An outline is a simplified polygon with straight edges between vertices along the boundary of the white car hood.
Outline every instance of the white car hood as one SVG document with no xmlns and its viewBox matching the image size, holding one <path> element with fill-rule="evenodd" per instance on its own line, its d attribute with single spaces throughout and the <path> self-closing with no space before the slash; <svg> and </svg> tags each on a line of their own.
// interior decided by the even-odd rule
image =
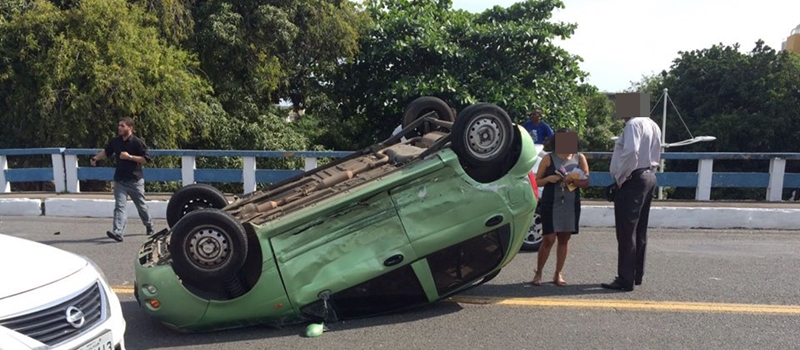
<svg viewBox="0 0 800 350">
<path fill-rule="evenodd" d="M 0 299 L 2 299 L 28 291 L 57 281 L 75 273 L 87 265 L 87 261 L 78 255 L 40 243 L 7 235 L 0 234 L 0 266 L 4 266 L 0 271 Z"/>
</svg>

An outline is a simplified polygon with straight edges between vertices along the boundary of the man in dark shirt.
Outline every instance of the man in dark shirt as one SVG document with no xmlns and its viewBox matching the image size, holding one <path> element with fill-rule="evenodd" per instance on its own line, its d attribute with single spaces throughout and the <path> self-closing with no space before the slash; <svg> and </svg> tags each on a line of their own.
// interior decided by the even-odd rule
<svg viewBox="0 0 800 350">
<path fill-rule="evenodd" d="M 541 120 L 542 114 L 542 110 L 539 108 L 535 108 L 530 115 L 530 119 L 523 124 L 523 126 L 529 133 L 533 140 L 535 144 L 545 144 L 546 141 L 554 135 L 553 129 L 545 122 Z"/>
<path fill-rule="evenodd" d="M 125 117 L 118 122 L 118 136 L 111 139 L 103 150 L 91 158 L 91 165 L 95 166 L 97 161 L 112 157 L 117 160 L 114 178 L 114 189 L 115 203 L 113 231 L 106 231 L 109 237 L 119 242 L 123 241 L 124 230 L 127 222 L 126 202 L 129 195 L 137 209 L 139 216 L 147 230 L 147 236 L 154 232 L 148 206 L 145 197 L 142 165 L 151 161 L 146 144 L 140 139 L 133 135 L 133 118 Z"/>
</svg>

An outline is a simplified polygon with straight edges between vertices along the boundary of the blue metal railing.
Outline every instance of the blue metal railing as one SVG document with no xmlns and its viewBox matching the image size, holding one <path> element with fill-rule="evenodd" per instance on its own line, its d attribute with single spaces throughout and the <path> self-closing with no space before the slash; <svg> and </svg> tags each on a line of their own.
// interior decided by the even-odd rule
<svg viewBox="0 0 800 350">
<path fill-rule="evenodd" d="M 169 156 L 181 156 L 181 168 L 144 168 L 145 181 L 169 182 L 179 181 L 185 184 L 198 182 L 207 183 L 243 183 L 245 193 L 254 191 L 257 183 L 274 183 L 316 167 L 318 158 L 342 158 L 353 153 L 348 151 L 329 152 L 321 151 L 265 151 L 243 150 L 149 150 L 152 157 Z M 785 173 L 786 161 L 800 161 L 800 153 L 712 153 L 666 152 L 661 155 L 667 160 L 698 160 L 698 170 L 694 172 L 666 172 L 657 174 L 659 186 L 670 187 L 697 188 L 697 200 L 709 200 L 711 188 L 767 188 L 767 200 L 780 202 L 783 188 L 800 188 L 800 173 Z M 0 193 L 10 193 L 10 183 L 50 181 L 54 182 L 56 192 L 80 193 L 80 181 L 90 180 L 109 181 L 113 180 L 114 168 L 106 167 L 79 167 L 78 157 L 89 157 L 98 153 L 97 149 L 38 148 L 34 149 L 0 149 Z M 769 169 L 763 172 L 713 172 L 714 160 L 770 160 Z M 299 157 L 305 161 L 304 169 L 289 170 L 275 169 L 256 169 L 256 158 L 281 158 Z M 235 169 L 198 169 L 195 162 L 197 157 L 238 157 L 243 159 L 243 167 Z M 26 168 L 8 169 L 7 156 L 20 157 L 50 155 L 52 159 L 52 168 Z M 592 187 L 607 186 L 613 179 L 606 169 L 592 168 L 592 160 L 610 159 L 611 152 L 585 152 L 592 169 Z"/>
</svg>

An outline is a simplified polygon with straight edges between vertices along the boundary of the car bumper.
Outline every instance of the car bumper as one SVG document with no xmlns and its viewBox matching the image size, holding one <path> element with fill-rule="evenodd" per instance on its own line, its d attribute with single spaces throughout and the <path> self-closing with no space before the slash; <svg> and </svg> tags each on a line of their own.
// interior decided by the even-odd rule
<svg viewBox="0 0 800 350">
<path fill-rule="evenodd" d="M 126 329 L 126 324 L 118 298 L 100 274 L 90 264 L 71 276 L 37 289 L 5 299 L 0 301 L 0 323 L 9 327 L 0 326 L 0 342 L 3 350 L 43 349 L 52 350 L 68 349 L 73 350 L 126 350 L 124 336 Z M 16 330 L 8 321 L 24 315 L 30 315 L 45 308 L 57 308 L 57 305 L 78 305 L 73 303 L 74 297 L 78 292 L 85 291 L 80 295 L 87 295 L 91 290 L 95 290 L 92 295 L 99 294 L 102 313 L 98 322 L 79 327 L 72 336 L 47 345 L 21 330 Z M 64 296 L 64 291 L 75 291 L 67 296 Z"/>
</svg>

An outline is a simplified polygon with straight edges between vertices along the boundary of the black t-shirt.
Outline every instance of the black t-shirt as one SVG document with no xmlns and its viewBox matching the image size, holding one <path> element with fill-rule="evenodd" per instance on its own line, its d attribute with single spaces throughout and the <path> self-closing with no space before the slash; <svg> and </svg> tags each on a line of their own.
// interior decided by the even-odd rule
<svg viewBox="0 0 800 350">
<path fill-rule="evenodd" d="M 137 181 L 143 178 L 142 165 L 131 160 L 124 159 L 120 159 L 120 153 L 125 151 L 134 156 L 142 156 L 149 162 L 151 161 L 146 144 L 140 139 L 133 134 L 127 140 L 123 140 L 120 135 L 111 139 L 105 148 L 106 157 L 111 158 L 113 155 L 117 160 L 114 181 L 128 180 Z"/>
</svg>

